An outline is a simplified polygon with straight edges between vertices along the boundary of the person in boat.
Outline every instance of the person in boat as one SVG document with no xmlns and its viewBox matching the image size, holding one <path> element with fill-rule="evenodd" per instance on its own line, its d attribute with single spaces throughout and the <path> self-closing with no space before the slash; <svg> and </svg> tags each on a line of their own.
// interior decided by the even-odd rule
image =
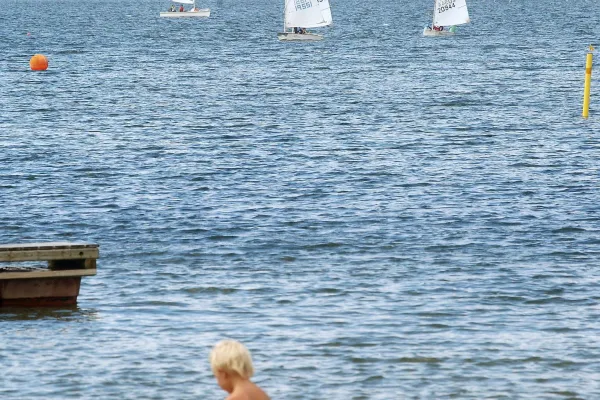
<svg viewBox="0 0 600 400">
<path fill-rule="evenodd" d="M 184 12 L 184 8 L 182 4 L 179 9 L 179 12 Z"/>
<path fill-rule="evenodd" d="M 443 31 L 444 27 L 443 29 L 443 26 L 435 26 L 434 24 L 433 29 L 435 31 Z"/>
<path fill-rule="evenodd" d="M 175 12 L 176 10 L 175 6 L 172 4 L 168 11 L 171 12 Z"/>
</svg>

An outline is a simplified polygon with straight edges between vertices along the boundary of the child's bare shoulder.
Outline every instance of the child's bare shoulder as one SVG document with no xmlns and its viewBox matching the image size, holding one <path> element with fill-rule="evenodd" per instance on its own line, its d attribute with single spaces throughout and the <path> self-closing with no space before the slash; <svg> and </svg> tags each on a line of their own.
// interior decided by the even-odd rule
<svg viewBox="0 0 600 400">
<path fill-rule="evenodd" d="M 263 392 L 257 396 L 246 393 L 234 394 L 232 394 L 225 399 L 228 400 L 270 400 L 270 398 Z"/>
<path fill-rule="evenodd" d="M 271 400 L 266 393 L 256 385 L 252 384 L 251 387 L 247 388 L 243 391 L 231 393 L 225 400 Z"/>
<path fill-rule="evenodd" d="M 250 400 L 250 398 L 246 395 L 248 394 L 243 393 L 235 394 L 235 393 L 230 395 L 224 400 Z"/>
</svg>

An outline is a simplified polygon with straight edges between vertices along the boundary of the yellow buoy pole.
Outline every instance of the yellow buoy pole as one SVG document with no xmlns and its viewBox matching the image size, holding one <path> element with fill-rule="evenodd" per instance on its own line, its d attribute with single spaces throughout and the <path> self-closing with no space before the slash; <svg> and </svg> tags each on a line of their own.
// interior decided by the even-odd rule
<svg viewBox="0 0 600 400">
<path fill-rule="evenodd" d="M 583 115 L 582 113 L 583 118 L 588 118 L 589 114 L 590 95 L 591 89 L 592 64 L 593 60 L 593 48 L 594 47 L 590 46 L 590 50 L 586 57 L 586 67 L 584 88 L 583 111 Z"/>
</svg>

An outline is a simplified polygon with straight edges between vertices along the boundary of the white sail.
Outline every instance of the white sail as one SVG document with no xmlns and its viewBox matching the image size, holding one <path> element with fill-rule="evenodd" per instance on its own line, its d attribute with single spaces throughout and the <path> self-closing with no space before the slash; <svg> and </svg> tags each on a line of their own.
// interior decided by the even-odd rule
<svg viewBox="0 0 600 400">
<path fill-rule="evenodd" d="M 171 2 L 176 3 L 186 4 L 190 4 L 190 5 L 194 4 L 194 0 L 171 0 Z"/>
<path fill-rule="evenodd" d="M 436 0 L 435 3 L 433 23 L 436 26 L 448 26 L 465 24 L 469 22 L 469 17 L 466 0 Z"/>
<path fill-rule="evenodd" d="M 308 28 L 321 27 L 330 25 L 332 22 L 332 17 L 329 2 L 329 0 L 286 0 L 285 13 L 285 28 L 291 28 L 295 27 Z"/>
</svg>

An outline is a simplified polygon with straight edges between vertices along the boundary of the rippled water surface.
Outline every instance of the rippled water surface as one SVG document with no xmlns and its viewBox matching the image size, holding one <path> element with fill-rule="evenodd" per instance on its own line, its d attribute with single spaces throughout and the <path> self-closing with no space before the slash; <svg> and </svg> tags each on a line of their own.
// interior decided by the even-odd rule
<svg viewBox="0 0 600 400">
<path fill-rule="evenodd" d="M 258 381 L 275 399 L 587 399 L 600 398 L 599 183 L 600 97 L 593 97 L 590 120 L 580 118 L 586 47 L 600 37 L 597 4 L 590 0 L 469 0 L 472 22 L 451 38 L 422 38 L 422 27 L 430 21 L 431 1 L 331 0 L 335 25 L 322 30 L 327 39 L 313 44 L 278 43 L 283 5 L 274 0 L 209 0 L 198 4 L 213 9 L 206 20 L 161 20 L 157 14 L 169 6 L 169 1 L 59 0 L 3 0 L 0 13 L 0 243 L 39 241 L 87 241 L 101 244 L 98 276 L 83 280 L 77 308 L 0 310 L 0 395 L 2 399 L 216 399 L 224 396 L 211 375 L 207 355 L 214 342 L 229 336 L 245 342 L 253 353 Z M 48 72 L 29 72 L 28 60 L 36 52 L 50 58 Z"/>
</svg>

